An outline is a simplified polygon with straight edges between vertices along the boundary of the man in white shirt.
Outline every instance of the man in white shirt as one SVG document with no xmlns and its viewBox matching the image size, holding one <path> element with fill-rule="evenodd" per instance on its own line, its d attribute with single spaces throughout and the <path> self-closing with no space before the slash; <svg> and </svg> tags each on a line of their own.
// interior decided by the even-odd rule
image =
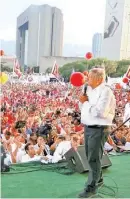
<svg viewBox="0 0 130 199">
<path fill-rule="evenodd" d="M 53 155 L 54 156 L 47 155 L 47 156 L 43 158 L 42 162 L 44 163 L 50 162 L 52 163 L 56 163 L 66 158 L 64 157 L 66 156 L 64 156 L 66 152 L 70 150 L 72 148 L 74 148 L 76 151 L 77 149 L 80 144 L 80 140 L 79 136 L 72 136 L 70 141 L 66 141 L 66 140 L 60 142 L 57 147 Z M 43 161 L 44 159 L 44 162 Z M 45 161 L 46 159 L 46 162 Z"/>
<path fill-rule="evenodd" d="M 85 146 L 86 154 L 89 166 L 89 173 L 88 180 L 86 184 L 86 186 L 83 192 L 79 194 L 80 199 L 81 198 L 87 198 L 95 194 L 96 193 L 98 184 L 102 182 L 103 184 L 102 174 L 101 161 L 103 154 L 103 148 L 110 130 L 110 126 L 111 126 L 115 115 L 116 101 L 111 89 L 106 85 L 105 84 L 105 70 L 101 68 L 95 68 L 90 71 L 88 78 L 87 83 L 88 84 L 87 89 L 84 89 L 84 93 L 81 95 L 79 99 L 80 103 L 81 115 L 81 121 L 85 126 L 84 138 L 85 140 Z"/>
<path fill-rule="evenodd" d="M 29 144 L 26 144 L 25 148 L 26 154 L 22 156 L 21 161 L 21 163 L 29 162 L 34 161 L 40 161 L 41 160 L 41 156 L 40 155 L 36 155 L 36 153 L 34 149 L 34 147 L 31 143 L 27 143 Z"/>
<path fill-rule="evenodd" d="M 52 157 L 52 163 L 56 163 L 62 160 L 63 158 L 64 160 L 64 156 L 67 151 L 72 147 L 71 144 L 71 142 L 69 141 L 63 141 L 61 142 L 60 142 L 55 151 Z"/>
<path fill-rule="evenodd" d="M 43 136 L 39 135 L 37 139 L 37 143 L 34 147 L 35 151 L 36 151 L 37 155 L 42 155 L 47 156 L 45 155 L 50 155 L 50 149 L 48 145 L 46 144 L 44 139 Z"/>
</svg>

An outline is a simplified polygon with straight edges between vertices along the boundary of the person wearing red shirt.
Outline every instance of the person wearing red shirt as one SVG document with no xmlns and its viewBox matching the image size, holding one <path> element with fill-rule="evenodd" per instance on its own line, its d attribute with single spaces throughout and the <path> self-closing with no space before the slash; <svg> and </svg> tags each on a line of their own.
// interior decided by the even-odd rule
<svg viewBox="0 0 130 199">
<path fill-rule="evenodd" d="M 84 131 L 83 126 L 80 122 L 80 119 L 78 118 L 76 118 L 75 117 L 74 122 L 75 127 L 74 128 L 75 132 L 81 133 L 81 135 Z"/>
</svg>

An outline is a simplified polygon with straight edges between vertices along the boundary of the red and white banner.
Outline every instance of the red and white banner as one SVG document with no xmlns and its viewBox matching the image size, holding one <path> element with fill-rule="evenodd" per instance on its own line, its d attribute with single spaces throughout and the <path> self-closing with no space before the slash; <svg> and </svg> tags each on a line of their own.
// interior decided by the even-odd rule
<svg viewBox="0 0 130 199">
<path fill-rule="evenodd" d="M 130 80 L 130 67 L 129 67 L 126 73 L 126 77 Z"/>
<path fill-rule="evenodd" d="M 52 74 L 57 78 L 59 77 L 59 68 L 57 64 L 56 65 L 56 61 L 55 60 L 51 73 Z"/>
<path fill-rule="evenodd" d="M 21 77 L 22 74 L 20 70 L 20 66 L 18 61 L 19 60 L 15 58 L 14 61 L 14 66 L 13 70 L 19 78 L 20 77 Z"/>
</svg>

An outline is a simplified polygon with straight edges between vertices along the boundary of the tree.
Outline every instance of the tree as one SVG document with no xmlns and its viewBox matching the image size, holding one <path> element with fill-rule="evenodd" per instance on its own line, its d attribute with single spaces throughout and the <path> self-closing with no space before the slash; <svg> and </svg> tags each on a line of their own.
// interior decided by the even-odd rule
<svg viewBox="0 0 130 199">
<path fill-rule="evenodd" d="M 13 72 L 13 69 L 8 66 L 4 66 L 4 64 L 1 64 L 1 72 L 6 72 L 4 71 L 9 72 Z"/>
<path fill-rule="evenodd" d="M 117 62 L 117 67 L 116 72 L 115 72 L 110 76 L 115 77 L 120 77 L 124 75 L 127 71 L 130 64 L 130 60 L 122 60 Z"/>
<path fill-rule="evenodd" d="M 106 74 L 110 76 L 112 74 L 116 72 L 117 66 L 117 62 L 108 60 L 104 61 L 104 63 Z"/>
<path fill-rule="evenodd" d="M 62 67 L 60 68 L 60 72 L 63 77 L 65 77 L 69 78 L 69 77 L 71 74 L 73 70 L 81 72 L 86 71 L 84 70 L 89 70 L 96 66 L 101 66 L 105 68 L 106 72 L 106 74 L 110 76 L 115 75 L 116 77 L 117 71 L 117 67 L 121 74 L 125 71 L 120 71 L 119 68 L 119 63 L 120 65 L 122 64 L 123 66 L 123 63 L 122 63 L 115 61 L 111 61 L 104 58 L 99 58 L 97 59 L 86 60 L 74 62 L 66 64 Z M 124 63 L 128 65 L 128 62 Z"/>
<path fill-rule="evenodd" d="M 46 69 L 45 73 L 51 73 L 52 68 L 50 67 Z"/>
</svg>

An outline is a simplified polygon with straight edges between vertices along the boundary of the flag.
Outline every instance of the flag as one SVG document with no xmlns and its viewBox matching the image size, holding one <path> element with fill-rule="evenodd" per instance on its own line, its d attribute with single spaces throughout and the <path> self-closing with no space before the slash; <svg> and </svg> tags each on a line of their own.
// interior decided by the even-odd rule
<svg viewBox="0 0 130 199">
<path fill-rule="evenodd" d="M 56 65 L 56 61 L 55 60 L 51 73 L 52 74 L 57 78 L 59 77 L 59 68 L 57 64 Z"/>
<path fill-rule="evenodd" d="M 130 80 L 130 65 L 126 73 L 126 77 Z"/>
<path fill-rule="evenodd" d="M 13 71 L 19 78 L 21 75 L 20 66 L 18 60 L 19 59 L 14 59 L 14 64 Z"/>
</svg>

